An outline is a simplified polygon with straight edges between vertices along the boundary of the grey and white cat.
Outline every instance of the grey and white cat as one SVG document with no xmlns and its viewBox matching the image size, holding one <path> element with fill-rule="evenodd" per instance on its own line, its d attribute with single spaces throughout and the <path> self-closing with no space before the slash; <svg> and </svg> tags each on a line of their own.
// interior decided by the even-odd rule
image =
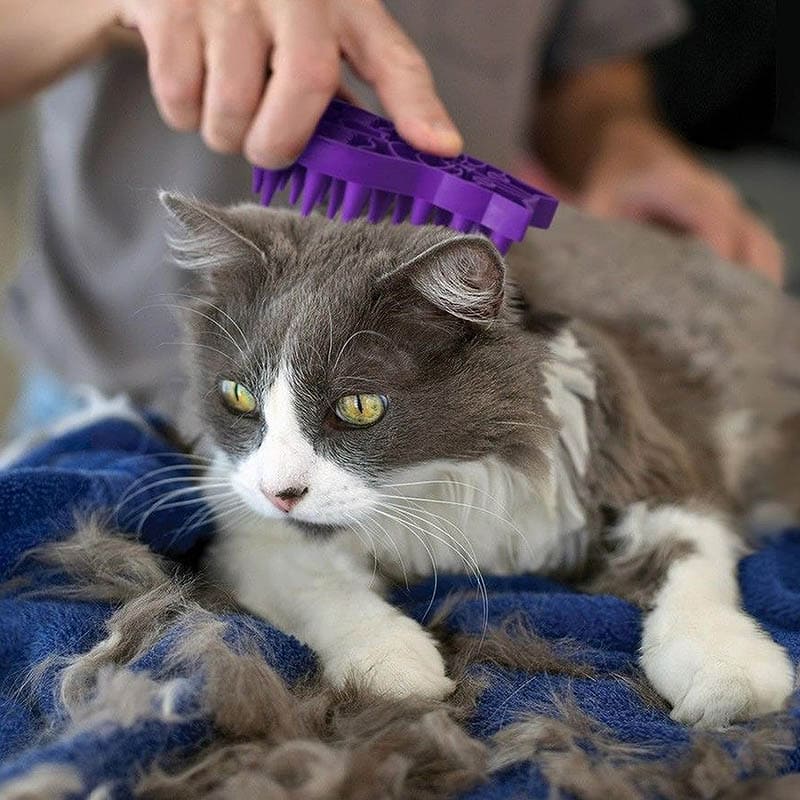
<svg viewBox="0 0 800 800">
<path fill-rule="evenodd" d="M 626 596 L 645 608 L 641 663 L 653 686 L 673 705 L 673 718 L 691 724 L 718 725 L 779 709 L 794 687 L 793 668 L 786 654 L 741 608 L 735 568 L 745 548 L 737 527 L 746 520 L 798 512 L 798 494 L 785 475 L 800 466 L 800 320 L 797 305 L 753 276 L 714 259 L 700 246 L 626 224 L 593 222 L 564 207 L 551 231 L 533 233 L 505 262 L 489 242 L 442 228 L 336 223 L 248 205 L 223 210 L 173 195 L 163 196 L 178 224 L 172 247 L 180 264 L 199 273 L 193 313 L 186 316 L 191 338 L 191 394 L 214 459 L 213 474 L 249 512 L 233 523 L 222 500 L 212 566 L 247 607 L 315 648 L 330 682 L 340 686 L 351 676 L 391 696 L 445 697 L 453 688 L 433 637 L 382 597 L 386 580 L 414 579 L 436 570 L 502 573 L 546 572 L 573 579 L 587 589 Z"/>
</svg>

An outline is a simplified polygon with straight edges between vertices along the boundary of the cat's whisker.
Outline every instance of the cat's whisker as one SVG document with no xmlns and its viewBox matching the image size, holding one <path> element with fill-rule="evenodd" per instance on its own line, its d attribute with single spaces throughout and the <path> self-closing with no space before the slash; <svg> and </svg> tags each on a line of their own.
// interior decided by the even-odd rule
<svg viewBox="0 0 800 800">
<path fill-rule="evenodd" d="M 364 547 L 370 549 L 373 557 L 373 570 L 370 578 L 370 582 L 374 581 L 377 574 L 378 562 L 378 558 L 376 545 L 374 539 L 364 525 L 351 514 L 345 514 L 348 521 L 348 530 L 356 536 Z M 352 525 L 357 525 L 367 538 L 366 541 L 362 536 Z"/>
<path fill-rule="evenodd" d="M 329 343 L 327 362 L 326 366 L 329 373 L 330 372 L 333 346 L 333 338 L 334 328 L 331 308 L 328 305 L 326 308 L 328 315 Z"/>
<path fill-rule="evenodd" d="M 205 464 L 192 464 L 180 463 L 151 470 L 145 473 L 131 483 L 128 489 L 134 487 L 156 475 L 171 471 L 186 470 L 205 470 L 209 466 Z"/>
<path fill-rule="evenodd" d="M 449 500 L 438 498 L 433 498 L 418 496 L 411 496 L 387 494 L 379 494 L 378 496 L 383 498 L 440 504 L 462 508 L 466 511 L 479 511 L 495 518 L 503 523 L 513 527 L 513 523 L 509 517 L 504 516 L 482 506 L 476 505 L 455 500 Z"/>
<path fill-rule="evenodd" d="M 560 429 L 556 426 L 549 426 L 537 423 L 531 423 L 495 419 L 487 421 L 494 425 L 501 425 L 517 427 L 523 427 L 555 434 Z"/>
<path fill-rule="evenodd" d="M 203 313 L 200 309 L 182 305 L 179 303 L 153 303 L 147 306 L 143 306 L 135 313 L 151 308 L 168 308 L 177 309 L 190 312 L 206 319 L 213 325 L 216 325 L 223 334 L 219 334 L 214 331 L 209 331 L 206 333 L 212 333 L 216 336 L 224 336 L 238 351 L 243 360 L 248 359 L 240 344 L 231 335 L 227 328 L 208 314 Z"/>
<path fill-rule="evenodd" d="M 351 334 L 344 342 L 331 369 L 331 373 L 335 373 L 336 368 L 346 348 L 350 343 L 353 340 L 360 335 L 373 335 L 391 342 L 388 336 L 379 332 L 369 329 L 360 329 Z"/>
<path fill-rule="evenodd" d="M 199 504 L 204 505 L 208 505 L 208 501 L 214 502 L 218 500 L 226 499 L 230 494 L 230 489 L 214 493 L 208 493 L 198 494 L 198 497 L 172 501 L 159 505 L 159 509 L 163 511 L 186 506 Z"/>
<path fill-rule="evenodd" d="M 414 521 L 434 528 L 442 534 L 443 538 L 428 530 L 419 529 L 454 553 L 464 565 L 466 569 L 474 575 L 482 603 L 484 614 L 484 630 L 488 623 L 488 592 L 475 554 L 461 545 L 455 538 L 439 525 L 427 518 L 414 513 L 408 509 L 396 505 L 382 504 L 384 508 L 390 508 L 394 511 L 403 514 L 406 521 Z M 452 521 L 435 514 L 430 515 L 453 526 L 466 541 L 463 533 Z"/>
<path fill-rule="evenodd" d="M 433 606 L 438 588 L 438 569 L 434 553 L 424 538 L 425 531 L 419 527 L 399 517 L 395 514 L 386 511 L 376 506 L 373 511 L 389 519 L 407 529 L 420 543 L 425 550 L 430 560 L 433 577 L 433 583 L 431 595 L 428 605 L 424 614 L 423 619 L 427 616 Z"/>
<path fill-rule="evenodd" d="M 482 603 L 483 617 L 483 636 L 488 626 L 488 591 L 485 583 L 477 556 L 468 538 L 460 528 L 451 520 L 429 511 L 415 507 L 416 511 L 425 516 L 419 516 L 406 508 L 390 504 L 386 504 L 396 511 L 409 515 L 421 522 L 434 526 L 441 534 L 447 538 L 448 542 L 440 541 L 444 544 L 449 544 L 450 549 L 457 554 L 468 571 L 474 575 Z M 464 541 L 464 545 L 460 544 L 455 538 L 439 525 L 431 521 L 430 516 L 452 527 Z"/>
<path fill-rule="evenodd" d="M 160 348 L 167 346 L 192 347 L 196 347 L 214 352 L 223 357 L 227 363 L 237 365 L 234 359 L 230 354 L 212 346 L 201 343 L 184 340 L 182 341 L 176 341 L 171 341 L 162 342 L 157 346 Z"/>
<path fill-rule="evenodd" d="M 409 582 L 407 569 L 401 552 L 397 544 L 383 525 L 379 520 L 368 517 L 369 521 L 374 522 L 378 527 L 383 535 L 383 539 L 393 548 L 401 568 L 401 569 L 406 590 L 409 588 Z"/>
<path fill-rule="evenodd" d="M 214 484 L 227 483 L 218 476 L 199 476 L 189 475 L 187 476 L 178 476 L 162 479 L 149 484 L 145 484 L 132 493 L 123 498 L 117 505 L 116 512 L 120 511 L 139 495 L 151 492 L 161 487 L 173 484 L 191 485 L 197 487 L 198 491 L 204 487 L 213 488 Z"/>
<path fill-rule="evenodd" d="M 224 317 L 233 325 L 239 335 L 241 336 L 242 343 L 246 348 L 248 345 L 248 340 L 246 335 L 235 319 L 226 312 L 218 305 L 206 298 L 197 297 L 194 295 L 183 293 L 172 293 L 171 297 L 181 297 L 195 301 L 200 301 L 205 303 L 213 309 L 220 313 Z"/>
<path fill-rule="evenodd" d="M 170 540 L 170 545 L 174 544 L 182 534 L 205 524 L 210 520 L 216 521 L 225 516 L 227 512 L 232 512 L 240 509 L 243 504 L 239 498 L 235 497 L 223 502 L 219 504 L 204 506 L 192 515 L 182 527 L 174 532 Z M 197 519 L 193 518 L 200 513 Z"/>
<path fill-rule="evenodd" d="M 198 494 L 197 498 L 190 502 L 199 503 L 204 502 L 204 497 L 199 487 L 191 486 L 169 492 L 153 504 L 144 514 L 140 519 L 137 529 L 137 533 L 141 534 L 144 525 L 148 518 L 158 510 L 178 497 L 194 492 Z"/>
<path fill-rule="evenodd" d="M 232 500 L 230 504 L 225 504 L 219 508 L 212 507 L 212 515 L 216 523 L 227 516 L 236 512 L 240 512 L 238 516 L 234 517 L 234 521 L 237 523 L 241 520 L 254 513 L 240 498 L 236 498 L 237 502 Z M 226 525 L 232 525 L 231 520 L 227 519 Z"/>
<path fill-rule="evenodd" d="M 190 517 L 181 529 L 181 532 L 188 531 L 201 526 L 212 520 L 216 522 L 217 519 L 221 517 L 226 510 L 233 510 L 241 507 L 243 503 L 240 498 L 235 495 L 226 499 L 214 502 L 202 507 Z"/>
<path fill-rule="evenodd" d="M 523 545 L 533 557 L 533 551 L 530 543 L 523 532 L 514 522 L 508 511 L 492 497 L 486 493 L 482 492 L 496 503 L 503 511 L 505 515 L 499 514 L 484 506 L 471 504 L 455 500 L 448 500 L 415 496 L 383 495 L 378 496 L 417 502 L 437 503 L 462 508 L 465 520 L 469 511 L 477 511 L 485 514 L 499 521 L 519 537 Z M 470 487 L 469 483 L 460 485 Z M 455 485 L 459 485 L 458 482 L 451 482 Z"/>
<path fill-rule="evenodd" d="M 216 320 L 211 316 L 196 308 L 178 303 L 158 303 L 145 306 L 139 309 L 134 316 L 144 310 L 154 308 L 167 308 L 180 310 L 180 311 L 193 313 L 207 320 L 217 327 L 236 348 L 243 361 L 246 361 L 246 355 L 240 344 L 220 322 Z"/>
</svg>

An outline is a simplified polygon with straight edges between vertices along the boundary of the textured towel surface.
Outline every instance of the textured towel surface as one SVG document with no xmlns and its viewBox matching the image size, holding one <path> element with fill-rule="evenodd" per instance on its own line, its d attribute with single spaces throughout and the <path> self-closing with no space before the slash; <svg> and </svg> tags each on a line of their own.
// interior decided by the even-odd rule
<svg viewBox="0 0 800 800">
<path fill-rule="evenodd" d="M 112 721 L 100 715 L 66 725 L 56 689 L 58 666 L 51 658 L 87 652 L 107 635 L 105 626 L 115 607 L 110 603 L 47 595 L 47 586 L 64 583 L 64 578 L 33 559 L 21 559 L 26 550 L 68 536 L 75 530 L 75 513 L 116 509 L 115 526 L 138 536 L 155 551 L 179 560 L 213 532 L 198 496 L 188 492 L 180 505 L 156 504 L 170 487 L 148 478 L 155 470 L 182 464 L 182 459 L 152 427 L 110 418 L 46 443 L 0 476 L 0 579 L 7 582 L 0 606 L 0 797 L 14 796 L 11 786 L 41 786 L 31 796 L 87 796 L 95 787 L 106 786 L 104 797 L 130 797 L 140 775 L 156 763 L 177 769 L 218 735 L 213 724 L 200 713 L 187 713 L 197 705 L 203 673 L 163 671 L 176 632 L 167 630 L 132 667 L 156 681 L 154 698 L 168 689 L 172 713 Z M 621 753 L 627 770 L 673 762 L 686 769 L 685 757 L 709 738 L 672 722 L 663 706 L 647 702 L 635 680 L 641 616 L 632 605 L 612 597 L 583 595 L 543 577 L 488 578 L 489 616 L 492 627 L 513 618 L 566 653 L 589 677 L 517 669 L 474 659 L 485 684 L 466 728 L 471 735 L 493 745 L 534 711 L 559 721 L 565 713 L 583 713 L 606 739 L 574 738 L 590 760 Z M 778 534 L 741 564 L 740 577 L 746 607 L 797 662 L 800 657 L 800 530 Z M 548 781 L 570 784 L 557 770 L 569 764 L 566 742 L 551 732 L 548 740 L 529 747 L 530 759 L 500 758 L 488 779 L 466 792 L 469 798 L 549 797 Z M 260 654 L 290 686 L 315 669 L 315 657 L 305 646 L 262 622 L 234 612 L 221 618 L 233 643 L 239 632 L 257 636 Z M 795 724 L 800 711 L 794 697 L 792 710 L 771 723 L 782 731 L 779 758 L 766 769 L 763 754 L 737 755 L 741 781 L 766 772 L 800 773 Z M 481 603 L 466 591 L 444 623 L 451 633 L 479 637 L 483 621 Z M 397 602 L 419 618 L 429 609 L 430 582 L 397 592 Z M 748 725 L 711 736 L 724 752 L 734 753 L 748 742 Z M 464 577 L 439 578 L 438 598 L 453 590 L 472 588 Z M 38 681 L 24 683 L 31 669 L 48 657 L 52 660 Z M 602 741 L 613 741 L 614 746 L 604 753 Z M 699 777 L 697 796 L 723 796 L 703 793 Z"/>
</svg>

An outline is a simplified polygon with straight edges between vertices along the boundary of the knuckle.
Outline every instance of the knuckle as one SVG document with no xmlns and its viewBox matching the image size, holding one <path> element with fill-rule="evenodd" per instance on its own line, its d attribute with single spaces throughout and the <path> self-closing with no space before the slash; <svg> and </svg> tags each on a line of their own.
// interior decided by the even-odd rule
<svg viewBox="0 0 800 800">
<path fill-rule="evenodd" d="M 223 121 L 230 120 L 237 122 L 245 118 L 250 116 L 253 104 L 249 93 L 241 88 L 230 86 L 226 86 L 221 88 L 215 102 L 215 116 L 219 118 Z"/>
<path fill-rule="evenodd" d="M 392 64 L 393 68 L 404 72 L 413 74 L 423 78 L 430 78 L 431 75 L 429 67 L 424 57 L 414 46 L 404 42 L 396 42 L 386 60 L 386 64 Z"/>
<path fill-rule="evenodd" d="M 196 20 L 198 12 L 198 8 L 200 0 L 171 0 L 163 7 L 163 12 L 170 20 L 184 23 Z"/>
<path fill-rule="evenodd" d="M 210 124 L 205 126 L 202 131 L 202 138 L 207 147 L 215 152 L 226 154 L 230 154 L 238 152 L 240 148 L 240 140 L 233 134 L 229 131 L 221 130 Z"/>
<path fill-rule="evenodd" d="M 322 56 L 303 62 L 296 69 L 295 76 L 297 83 L 309 91 L 321 94 L 333 94 L 339 86 L 339 62 L 338 57 Z"/>
<path fill-rule="evenodd" d="M 180 110 L 193 108 L 196 104 L 196 94 L 194 82 L 189 80 L 170 77 L 158 78 L 158 75 L 155 81 L 157 89 L 157 93 L 163 105 L 170 109 Z"/>
</svg>

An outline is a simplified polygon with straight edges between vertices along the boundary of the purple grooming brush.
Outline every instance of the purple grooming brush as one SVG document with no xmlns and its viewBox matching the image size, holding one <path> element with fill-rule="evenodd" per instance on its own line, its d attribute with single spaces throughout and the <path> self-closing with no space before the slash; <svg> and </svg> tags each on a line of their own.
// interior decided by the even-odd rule
<svg viewBox="0 0 800 800">
<path fill-rule="evenodd" d="M 379 222 L 392 208 L 392 221 L 398 223 L 406 219 L 416 225 L 432 222 L 463 232 L 478 231 L 488 236 L 501 253 L 505 253 L 512 242 L 522 240 L 528 227 L 548 228 L 558 205 L 556 199 L 479 160 L 463 155 L 453 158 L 441 158 L 420 153 L 401 139 L 392 123 L 385 119 L 335 99 L 327 109 L 306 149 L 293 165 L 283 170 L 253 169 L 253 191 L 260 194 L 262 204 L 269 205 L 276 192 L 290 184 L 289 201 L 293 206 L 300 201 L 301 214 L 308 215 L 317 205 L 327 205 L 327 216 L 332 219 L 341 209 L 341 221 L 350 221 L 366 211 L 370 222 Z"/>
</svg>

